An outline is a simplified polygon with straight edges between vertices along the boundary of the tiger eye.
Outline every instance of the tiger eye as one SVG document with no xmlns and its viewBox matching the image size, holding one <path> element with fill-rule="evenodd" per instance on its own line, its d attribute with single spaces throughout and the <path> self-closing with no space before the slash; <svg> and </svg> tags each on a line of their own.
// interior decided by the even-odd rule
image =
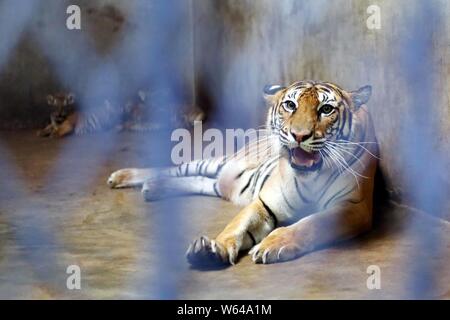
<svg viewBox="0 0 450 320">
<path fill-rule="evenodd" d="M 296 109 L 296 104 L 292 101 L 289 100 L 285 102 L 285 106 L 287 110 L 288 109 L 290 111 L 292 111 Z"/>
<path fill-rule="evenodd" d="M 320 109 L 320 113 L 324 114 L 328 114 L 331 113 L 334 109 L 331 105 L 327 104 L 323 105 Z"/>
</svg>

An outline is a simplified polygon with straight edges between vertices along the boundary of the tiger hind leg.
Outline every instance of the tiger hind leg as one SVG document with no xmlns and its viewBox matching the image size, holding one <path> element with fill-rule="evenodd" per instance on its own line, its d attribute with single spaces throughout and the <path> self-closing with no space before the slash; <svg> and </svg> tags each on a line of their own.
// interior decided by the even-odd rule
<svg viewBox="0 0 450 320">
<path fill-rule="evenodd" d="M 204 195 L 208 196 L 221 197 L 220 191 L 218 187 L 217 179 L 201 176 L 190 176 L 188 177 L 165 177 L 147 180 L 143 185 L 142 189 L 142 193 L 146 201 L 154 201 L 166 198 L 188 195 Z"/>
<path fill-rule="evenodd" d="M 107 184 L 112 188 L 122 188 L 142 186 L 147 180 L 151 180 L 156 178 L 169 177 L 179 177 L 177 178 L 197 176 L 203 177 L 216 178 L 221 168 L 226 162 L 226 158 L 222 157 L 223 158 L 215 158 L 200 160 L 195 160 L 191 162 L 184 163 L 178 166 L 167 168 L 147 168 L 143 169 L 133 168 L 128 168 L 115 171 L 108 177 Z"/>
</svg>

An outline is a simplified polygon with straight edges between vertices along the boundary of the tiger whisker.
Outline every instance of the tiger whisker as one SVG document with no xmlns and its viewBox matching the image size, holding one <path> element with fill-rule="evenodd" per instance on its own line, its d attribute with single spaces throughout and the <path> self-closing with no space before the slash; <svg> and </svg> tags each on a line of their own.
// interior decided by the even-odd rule
<svg viewBox="0 0 450 320">
<path fill-rule="evenodd" d="M 363 144 L 379 144 L 376 142 L 354 142 L 343 140 L 338 140 L 334 142 L 331 143 L 340 144 L 344 144 L 356 145 L 360 147 L 369 153 L 370 155 L 379 160 L 381 160 L 381 158 L 373 154 L 372 152 L 362 145 Z"/>
<path fill-rule="evenodd" d="M 260 159 L 264 160 L 265 159 L 266 159 L 268 155 L 270 158 L 271 153 L 269 152 L 271 148 L 269 146 L 268 148 L 250 153 L 245 154 L 238 158 L 236 159 L 241 159 L 246 158 L 249 160 L 253 159 L 257 161 Z"/>
<path fill-rule="evenodd" d="M 330 152 L 330 156 L 336 164 L 340 169 L 340 174 L 341 174 L 346 171 L 353 175 L 359 190 L 359 183 L 356 175 L 351 171 L 347 169 L 347 168 L 336 155 L 335 156 L 331 150 L 329 150 Z"/>
<path fill-rule="evenodd" d="M 341 165 L 335 160 L 333 156 L 328 149 L 324 148 L 321 151 L 329 158 L 332 163 L 333 164 L 335 165 L 339 172 L 339 174 L 342 174 L 343 170 L 341 167 Z"/>
<path fill-rule="evenodd" d="M 358 186 L 359 189 L 359 182 L 357 178 L 358 177 L 365 178 L 367 179 L 368 177 L 362 175 L 355 171 L 350 167 L 345 159 L 339 151 L 328 148 L 330 154 L 333 154 L 333 158 L 341 165 L 343 169 L 353 175 Z"/>
<path fill-rule="evenodd" d="M 242 155 L 236 159 L 250 158 L 254 156 L 255 160 L 259 160 L 260 157 L 262 162 L 263 161 L 270 161 L 280 157 L 282 155 L 278 152 L 274 155 L 276 156 L 272 156 L 273 152 L 269 152 L 273 149 L 273 145 L 270 145 L 265 148 L 260 150 L 254 151 L 252 152 L 254 153 L 249 153 Z"/>
<path fill-rule="evenodd" d="M 344 149 L 340 146 L 329 144 L 329 145 L 326 143 L 328 146 L 328 147 L 333 149 L 342 151 L 351 156 L 364 168 L 364 165 L 361 160 L 352 153 L 347 150 Z"/>
<path fill-rule="evenodd" d="M 363 175 L 362 175 L 351 168 L 348 163 L 344 156 L 337 150 L 329 149 L 332 152 L 336 155 L 338 159 L 339 159 L 345 164 L 346 168 L 347 168 L 353 172 L 353 173 L 362 178 L 368 179 L 369 178 Z"/>
<path fill-rule="evenodd" d="M 271 147 L 267 146 L 265 147 L 263 146 L 256 145 L 250 148 L 245 148 L 232 156 L 237 159 L 241 159 L 245 157 L 256 156 L 261 154 L 266 151 Z"/>
<path fill-rule="evenodd" d="M 245 144 L 241 148 L 237 153 L 241 152 L 244 148 L 248 148 L 258 144 L 261 143 L 263 143 L 267 141 L 272 137 L 270 136 L 264 136 L 266 137 L 261 137 L 257 139 L 251 141 Z"/>
<path fill-rule="evenodd" d="M 319 149 L 318 151 L 326 166 L 331 169 L 331 166 L 328 159 L 325 156 L 323 152 L 324 151 Z"/>
<path fill-rule="evenodd" d="M 245 157 L 259 157 L 264 153 L 269 154 L 271 153 L 267 151 L 270 151 L 275 146 L 271 143 L 269 143 L 271 138 L 273 138 L 273 136 L 269 136 L 252 142 L 241 148 L 241 150 L 234 154 L 233 157 L 237 159 L 241 159 Z M 268 144 L 266 145 L 263 144 Z"/>
</svg>

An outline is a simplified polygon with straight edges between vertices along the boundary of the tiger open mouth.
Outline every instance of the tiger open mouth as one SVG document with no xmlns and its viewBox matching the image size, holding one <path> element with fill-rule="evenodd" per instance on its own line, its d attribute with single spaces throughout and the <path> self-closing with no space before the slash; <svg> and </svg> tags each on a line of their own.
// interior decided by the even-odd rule
<svg viewBox="0 0 450 320">
<path fill-rule="evenodd" d="M 297 169 L 308 170 L 313 170 L 318 168 L 321 164 L 321 157 L 319 151 L 309 151 L 311 152 L 305 150 L 301 147 L 297 147 L 290 150 L 290 160 L 291 166 Z"/>
</svg>

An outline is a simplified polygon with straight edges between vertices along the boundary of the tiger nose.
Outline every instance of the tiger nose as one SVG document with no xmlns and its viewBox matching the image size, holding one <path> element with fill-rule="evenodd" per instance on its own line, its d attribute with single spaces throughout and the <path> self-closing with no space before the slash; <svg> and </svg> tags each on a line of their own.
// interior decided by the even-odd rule
<svg viewBox="0 0 450 320">
<path fill-rule="evenodd" d="M 310 138 L 312 135 L 312 134 L 311 130 L 304 129 L 302 130 L 298 131 L 291 129 L 291 131 L 290 131 L 293 138 L 299 143 L 303 142 Z"/>
</svg>

